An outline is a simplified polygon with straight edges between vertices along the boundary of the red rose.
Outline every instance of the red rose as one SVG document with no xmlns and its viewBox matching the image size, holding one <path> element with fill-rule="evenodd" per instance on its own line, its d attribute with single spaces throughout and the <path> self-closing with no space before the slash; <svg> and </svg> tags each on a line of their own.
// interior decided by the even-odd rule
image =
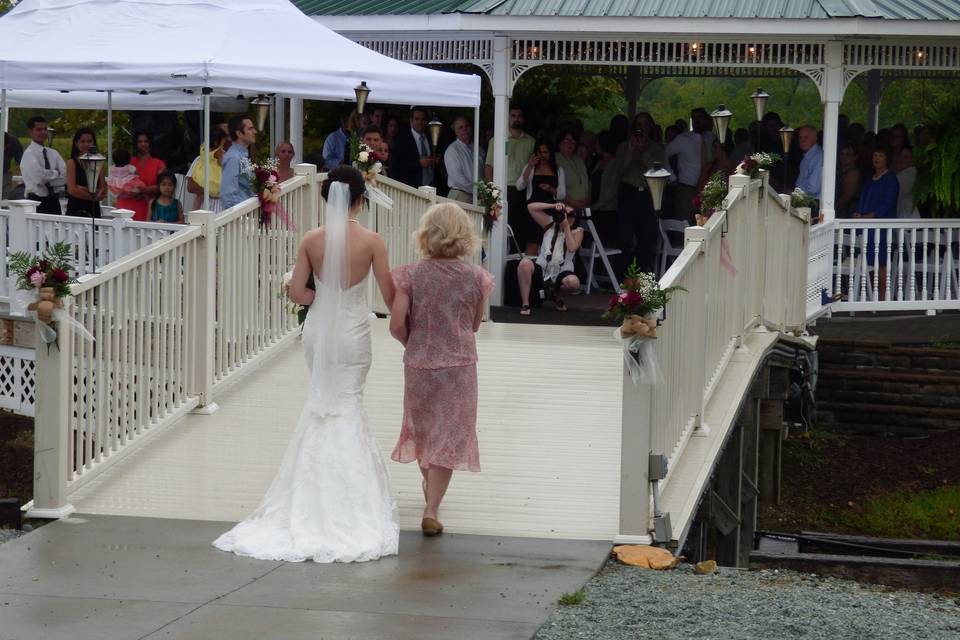
<svg viewBox="0 0 960 640">
<path fill-rule="evenodd" d="M 633 306 L 638 305 L 643 303 L 643 299 L 642 295 L 638 292 L 634 291 L 625 291 L 621 296 L 623 304 L 629 306 Z"/>
<path fill-rule="evenodd" d="M 698 195 L 693 197 L 692 202 L 693 207 L 697 209 L 700 209 L 702 205 L 702 201 L 701 197 Z"/>
<path fill-rule="evenodd" d="M 54 269 L 51 274 L 54 281 L 61 283 L 67 282 L 69 278 L 68 274 L 64 270 L 60 269 Z"/>
<path fill-rule="evenodd" d="M 28 279 L 35 273 L 39 271 L 38 267 L 35 266 L 30 268 L 26 271 L 25 276 Z"/>
<path fill-rule="evenodd" d="M 608 311 L 613 309 L 618 305 L 619 301 L 619 295 L 615 294 L 611 296 L 608 306 Z"/>
<path fill-rule="evenodd" d="M 49 268 L 49 263 L 45 260 L 41 260 L 38 264 L 37 269 L 40 271 L 46 272 Z"/>
</svg>

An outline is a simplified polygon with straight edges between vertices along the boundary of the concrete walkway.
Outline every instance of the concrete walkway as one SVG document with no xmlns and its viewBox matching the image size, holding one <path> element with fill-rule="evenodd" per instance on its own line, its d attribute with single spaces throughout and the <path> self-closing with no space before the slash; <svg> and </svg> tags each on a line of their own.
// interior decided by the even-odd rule
<svg viewBox="0 0 960 640">
<path fill-rule="evenodd" d="M 608 543 L 448 534 L 429 540 L 413 532 L 401 533 L 400 556 L 368 563 L 342 565 L 293 564 L 242 559 L 214 549 L 209 542 L 226 529 L 223 522 L 81 515 L 47 525 L 0 547 L 0 640 L 51 640 L 218 639 L 439 640 L 530 639 L 549 614 L 562 593 L 576 591 L 598 570 L 610 551 Z"/>
</svg>

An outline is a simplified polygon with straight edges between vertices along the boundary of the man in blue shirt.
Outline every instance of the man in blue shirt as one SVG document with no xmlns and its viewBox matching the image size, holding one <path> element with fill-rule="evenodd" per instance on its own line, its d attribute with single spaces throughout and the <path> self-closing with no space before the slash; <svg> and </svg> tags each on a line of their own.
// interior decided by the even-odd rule
<svg viewBox="0 0 960 640">
<path fill-rule="evenodd" d="M 224 209 L 234 206 L 254 195 L 251 183 L 251 177 L 245 167 L 249 160 L 249 147 L 255 143 L 257 131 L 250 118 L 242 115 L 233 117 L 229 122 L 229 128 L 232 140 L 232 144 L 223 157 L 220 197 Z"/>
<path fill-rule="evenodd" d="M 821 192 L 823 161 L 823 156 L 821 148 L 817 142 L 817 130 L 809 124 L 800 128 L 797 132 L 797 138 L 798 146 L 804 154 L 799 167 L 799 175 L 795 186 L 815 198 L 818 202 L 821 198 Z"/>
<path fill-rule="evenodd" d="M 330 171 L 343 164 L 348 164 L 351 160 L 347 158 L 348 150 L 348 144 L 351 133 L 349 126 L 350 115 L 343 115 L 341 118 L 341 126 L 326 137 L 323 147 L 323 170 Z"/>
</svg>

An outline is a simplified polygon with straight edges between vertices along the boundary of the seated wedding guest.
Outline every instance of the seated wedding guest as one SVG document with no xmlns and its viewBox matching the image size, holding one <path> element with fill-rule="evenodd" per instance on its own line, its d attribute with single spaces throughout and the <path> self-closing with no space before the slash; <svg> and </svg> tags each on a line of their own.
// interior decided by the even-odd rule
<svg viewBox="0 0 960 640">
<path fill-rule="evenodd" d="M 143 131 L 138 131 L 135 136 L 136 151 L 131 160 L 145 186 L 137 195 L 117 200 L 117 208 L 129 209 L 134 212 L 133 220 L 145 222 L 148 218 L 148 204 L 151 199 L 155 198 L 158 192 L 157 179 L 160 173 L 166 170 L 166 166 L 163 161 L 151 155 L 152 140 L 149 134 Z"/>
<path fill-rule="evenodd" d="M 182 204 L 174 196 L 177 184 L 176 176 L 170 172 L 162 172 L 158 178 L 158 185 L 159 193 L 156 199 L 152 200 L 150 204 L 150 221 L 155 222 L 178 223 L 182 224 L 185 222 Z"/>
<path fill-rule="evenodd" d="M 284 141 L 279 144 L 274 152 L 277 159 L 278 165 L 277 169 L 278 173 L 278 178 L 281 183 L 294 177 L 294 170 L 291 165 L 295 152 L 293 145 L 288 141 Z"/>
<path fill-rule="evenodd" d="M 449 189 L 447 197 L 462 202 L 473 203 L 473 187 L 478 178 L 476 161 L 486 156 L 485 150 L 480 149 L 477 159 L 474 153 L 473 128 L 470 122 L 464 116 L 457 116 L 453 123 L 453 128 L 456 138 L 446 149 L 444 153 L 444 163 L 446 170 Z"/>
<path fill-rule="evenodd" d="M 390 171 L 391 177 L 412 187 L 433 186 L 437 164 L 440 159 L 427 134 L 428 115 L 425 109 L 415 106 L 410 113 L 410 128 L 398 133 L 390 148 Z"/>
<path fill-rule="evenodd" d="M 534 255 L 540 252 L 540 243 L 543 233 L 543 224 L 533 214 L 532 204 L 562 202 L 566 199 L 565 171 L 557 165 L 552 146 L 548 139 L 540 139 L 536 144 L 534 151 L 516 181 L 516 188 L 524 192 L 527 209 L 519 220 L 514 219 L 513 228 L 525 241 L 527 255 Z"/>
<path fill-rule="evenodd" d="M 129 152 L 123 148 L 113 151 L 114 166 L 110 168 L 106 183 L 111 193 L 119 198 L 130 197 L 139 193 L 146 186 L 137 173 L 136 168 L 130 163 L 131 157 Z"/>
<path fill-rule="evenodd" d="M 19 140 L 8 133 L 4 133 L 4 146 L 3 163 L 0 180 L 0 199 L 8 198 L 13 199 L 21 198 L 23 195 L 13 197 L 11 184 L 12 168 L 15 161 L 19 165 L 21 161 L 23 153 L 23 148 Z"/>
<path fill-rule="evenodd" d="M 45 146 L 48 128 L 46 120 L 38 115 L 27 120 L 27 128 L 31 142 L 23 153 L 20 164 L 27 199 L 38 201 L 37 212 L 41 213 L 59 215 L 63 213 L 58 195 L 65 189 L 66 175 L 66 166 L 60 155 L 53 149 Z"/>
<path fill-rule="evenodd" d="M 211 130 L 210 148 L 213 150 L 208 159 L 210 171 L 209 180 L 210 195 L 208 209 L 217 214 L 223 209 L 220 197 L 220 192 L 222 176 L 222 165 L 224 155 L 231 145 L 231 139 L 223 126 Z M 206 146 L 201 146 L 200 154 L 193 162 L 187 172 L 187 192 L 194 195 L 192 210 L 198 210 L 204 208 L 204 192 L 206 165 L 203 159 L 207 153 Z"/>
<path fill-rule="evenodd" d="M 417 461 L 423 480 L 424 508 L 421 525 L 423 536 L 436 536 L 444 530 L 437 514 L 454 470 L 480 471 L 479 450 L 476 429 L 477 403 L 477 359 L 475 335 L 481 324 L 486 299 L 494 288 L 494 278 L 485 270 L 462 259 L 478 251 L 479 241 L 469 217 L 455 202 L 432 205 L 421 218 L 420 227 L 414 237 L 422 255 L 422 260 L 395 269 L 392 273 L 396 288 L 389 328 L 392 336 L 404 345 L 404 393 L 401 432 L 390 459 L 403 463 Z"/>
<path fill-rule="evenodd" d="M 340 121 L 340 127 L 334 131 L 328 134 L 324 142 L 322 154 L 323 158 L 323 170 L 329 172 L 342 164 L 350 164 L 349 155 L 349 140 L 351 133 L 350 124 L 351 114 L 347 113 L 341 116 Z"/>
<path fill-rule="evenodd" d="M 859 205 L 852 217 L 856 219 L 888 219 L 896 217 L 899 194 L 899 185 L 895 175 L 889 169 L 891 153 L 887 148 L 879 147 L 873 150 L 872 159 L 874 171 L 872 177 L 865 182 L 861 190 Z M 870 264 L 874 265 L 875 255 L 879 263 L 878 278 L 879 282 L 878 291 L 880 300 L 885 300 L 887 261 L 887 230 L 881 230 L 879 250 L 875 252 L 874 245 L 874 230 L 869 230 L 866 253 Z"/>
<path fill-rule="evenodd" d="M 585 162 L 576 152 L 577 144 L 574 132 L 569 130 L 562 133 L 559 146 L 559 152 L 555 157 L 557 166 L 563 170 L 566 196 L 564 201 L 576 210 L 590 205 L 590 184 L 588 172 Z"/>
<path fill-rule="evenodd" d="M 92 148 L 97 146 L 93 130 L 89 128 L 79 128 L 73 138 L 70 158 L 66 164 L 66 175 L 67 201 L 66 214 L 72 216 L 99 218 L 101 213 L 100 201 L 106 196 L 106 184 L 102 173 L 98 176 L 96 185 L 88 185 L 87 175 L 80 163 L 79 157 L 88 152 Z"/>
<path fill-rule="evenodd" d="M 521 315 L 531 315 L 530 298 L 531 290 L 544 290 L 546 297 L 553 301 L 558 311 L 567 311 L 566 306 L 561 294 L 569 294 L 579 292 L 580 282 L 574 271 L 574 260 L 583 240 L 583 229 L 579 227 L 573 208 L 561 202 L 555 203 L 532 203 L 529 207 L 530 212 L 545 229 L 543 235 L 539 253 L 535 262 L 528 257 L 523 258 L 516 269 L 521 299 Z"/>
</svg>

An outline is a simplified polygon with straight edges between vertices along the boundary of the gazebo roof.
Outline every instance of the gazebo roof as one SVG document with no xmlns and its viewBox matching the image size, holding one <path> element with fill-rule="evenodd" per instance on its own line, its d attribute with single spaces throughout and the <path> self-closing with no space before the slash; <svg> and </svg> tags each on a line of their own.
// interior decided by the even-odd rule
<svg viewBox="0 0 960 640">
<path fill-rule="evenodd" d="M 760 18 L 819 19 L 859 17 L 898 20 L 960 21 L 960 1 L 956 0 L 624 0 L 323 0 L 292 0 L 307 15 L 427 15 L 449 13 L 478 14 L 501 16 L 532 16 L 686 18 Z"/>
</svg>

